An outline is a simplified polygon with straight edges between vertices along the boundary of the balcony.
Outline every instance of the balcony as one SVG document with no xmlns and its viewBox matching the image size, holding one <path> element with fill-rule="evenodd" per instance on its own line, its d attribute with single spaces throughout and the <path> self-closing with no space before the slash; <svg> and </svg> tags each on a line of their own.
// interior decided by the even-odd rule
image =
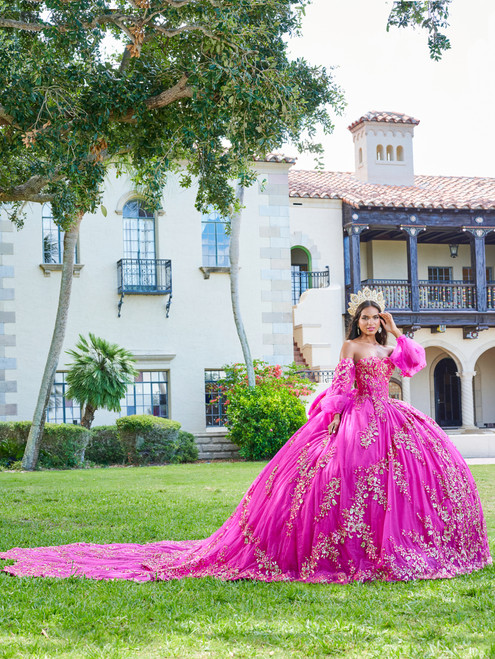
<svg viewBox="0 0 495 659">
<path fill-rule="evenodd" d="M 118 308 L 120 318 L 124 295 L 170 295 L 166 307 L 167 317 L 168 317 L 172 294 L 172 283 L 171 260 L 157 259 L 122 259 L 117 262 L 118 292 L 121 296 Z"/>
<path fill-rule="evenodd" d="M 476 310 L 476 289 L 474 284 L 461 281 L 441 282 L 432 282 L 419 280 L 419 310 Z M 368 279 L 362 281 L 362 285 L 377 289 L 383 292 L 387 308 L 393 311 L 411 311 L 411 284 L 405 280 Z M 489 302 L 489 308 L 494 308 L 495 302 L 495 286 L 489 286 L 490 292 L 488 296 Z"/>
<path fill-rule="evenodd" d="M 477 303 L 476 285 L 471 282 L 460 281 L 440 282 L 434 282 L 422 280 L 418 280 L 417 295 L 418 305 L 416 309 L 412 309 L 413 286 L 406 280 L 367 279 L 361 282 L 361 287 L 366 286 L 383 292 L 387 309 L 393 313 L 397 321 L 404 325 L 448 325 L 452 326 L 479 325 L 494 325 L 493 313 L 495 309 L 495 282 L 487 282 L 487 304 L 486 311 L 480 313 Z M 347 294 L 350 295 L 350 287 L 347 287 Z"/>
<path fill-rule="evenodd" d="M 291 274 L 292 276 L 292 304 L 297 305 L 302 294 L 309 289 L 329 287 L 330 282 L 329 267 L 323 271 L 303 271 L 293 270 Z"/>
</svg>

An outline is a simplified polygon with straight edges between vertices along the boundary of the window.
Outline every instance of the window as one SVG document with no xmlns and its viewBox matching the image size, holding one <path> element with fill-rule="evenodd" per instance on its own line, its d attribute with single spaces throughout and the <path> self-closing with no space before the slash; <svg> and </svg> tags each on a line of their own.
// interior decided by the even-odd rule
<svg viewBox="0 0 495 659">
<path fill-rule="evenodd" d="M 378 145 L 376 149 L 376 157 L 377 161 L 383 161 L 384 159 L 384 150 L 382 145 Z"/>
<path fill-rule="evenodd" d="M 66 377 L 67 373 L 63 372 L 57 372 L 53 383 L 52 390 L 48 404 L 46 415 L 46 421 L 54 423 L 72 423 L 81 421 L 81 412 L 80 405 L 76 402 L 66 398 L 65 392 L 68 386 L 66 382 Z"/>
<path fill-rule="evenodd" d="M 137 198 L 128 202 L 124 205 L 123 212 L 124 250 L 124 258 L 129 259 L 156 259 L 155 240 L 155 220 L 154 213 L 145 207 L 143 202 Z"/>
<path fill-rule="evenodd" d="M 392 145 L 388 145 L 386 148 L 386 160 L 389 161 L 393 161 L 394 159 L 394 151 Z"/>
<path fill-rule="evenodd" d="M 436 283 L 447 282 L 452 282 L 452 267 L 448 267 L 428 266 L 428 281 Z"/>
<path fill-rule="evenodd" d="M 230 266 L 229 253 L 229 247 L 230 239 L 226 232 L 226 219 L 221 217 L 217 211 L 213 211 L 203 216 L 202 223 L 202 244 L 203 266 L 222 266 L 226 267 Z"/>
<path fill-rule="evenodd" d="M 225 398 L 219 386 L 219 381 L 225 378 L 225 372 L 221 370 L 205 370 L 205 405 L 206 427 L 224 427 L 226 416 L 225 409 Z"/>
<path fill-rule="evenodd" d="M 63 261 L 63 251 L 64 233 L 54 222 L 50 204 L 44 204 L 42 208 L 42 262 L 48 264 L 61 264 Z M 78 262 L 78 251 L 76 245 L 75 252 L 75 262 Z"/>
<path fill-rule="evenodd" d="M 122 410 L 125 415 L 142 414 L 146 414 L 161 417 L 168 418 L 169 414 L 168 405 L 168 372 L 164 371 L 142 371 L 136 377 L 135 382 L 128 387 L 124 401 L 122 403 Z"/>
<path fill-rule="evenodd" d="M 398 146 L 396 150 L 396 157 L 397 161 L 404 161 L 404 149 L 402 146 Z"/>
<path fill-rule="evenodd" d="M 474 283 L 474 275 L 472 267 L 463 267 L 462 272 L 463 282 L 468 283 Z M 486 267 L 486 282 L 489 283 L 493 282 L 493 267 Z"/>
<path fill-rule="evenodd" d="M 359 164 L 362 164 L 363 162 L 363 152 L 362 148 L 359 148 L 358 157 Z"/>
</svg>

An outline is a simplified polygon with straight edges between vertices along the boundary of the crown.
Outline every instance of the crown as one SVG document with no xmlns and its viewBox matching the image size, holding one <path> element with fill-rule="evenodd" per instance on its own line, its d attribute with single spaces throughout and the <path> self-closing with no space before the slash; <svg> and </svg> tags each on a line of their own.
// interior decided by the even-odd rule
<svg viewBox="0 0 495 659">
<path fill-rule="evenodd" d="M 372 301 L 378 304 L 382 313 L 385 309 L 385 301 L 383 293 L 377 290 L 373 290 L 367 287 L 350 296 L 350 301 L 348 305 L 348 312 L 353 318 L 359 305 L 365 301 Z"/>
</svg>

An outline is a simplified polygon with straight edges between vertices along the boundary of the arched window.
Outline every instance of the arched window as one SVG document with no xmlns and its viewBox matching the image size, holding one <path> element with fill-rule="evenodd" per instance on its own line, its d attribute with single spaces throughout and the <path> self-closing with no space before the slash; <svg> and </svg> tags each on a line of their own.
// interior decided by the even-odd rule
<svg viewBox="0 0 495 659">
<path fill-rule="evenodd" d="M 384 159 L 384 150 L 382 145 L 380 143 L 376 148 L 376 160 L 379 161 L 383 161 Z"/>
<path fill-rule="evenodd" d="M 394 159 L 394 153 L 393 146 L 391 145 L 387 145 L 386 150 L 386 160 L 389 161 L 393 161 Z"/>
<path fill-rule="evenodd" d="M 363 153 L 362 148 L 359 148 L 358 156 L 358 160 L 359 164 L 362 164 L 363 160 Z"/>
<path fill-rule="evenodd" d="M 398 146 L 396 150 L 396 157 L 397 161 L 404 161 L 404 149 L 402 146 Z"/>
<path fill-rule="evenodd" d="M 63 253 L 64 231 L 60 229 L 54 221 L 50 204 L 48 203 L 42 205 L 42 262 L 46 264 L 61 264 L 63 261 Z M 75 253 L 75 263 L 78 263 L 78 250 L 76 244 Z"/>
<path fill-rule="evenodd" d="M 227 220 L 220 215 L 217 211 L 212 209 L 209 213 L 203 215 L 202 222 L 202 244 L 203 266 L 216 267 L 226 267 L 230 266 L 229 251 L 230 238 L 226 230 Z"/>
<path fill-rule="evenodd" d="M 124 259 L 136 259 L 143 260 L 156 258 L 155 237 L 155 220 L 154 213 L 150 210 L 146 208 L 143 201 L 139 199 L 133 199 L 124 204 L 123 211 Z"/>
<path fill-rule="evenodd" d="M 391 379 L 389 383 L 389 396 L 394 399 L 401 400 L 402 400 L 402 388 L 401 384 L 397 381 L 393 379 Z"/>
</svg>

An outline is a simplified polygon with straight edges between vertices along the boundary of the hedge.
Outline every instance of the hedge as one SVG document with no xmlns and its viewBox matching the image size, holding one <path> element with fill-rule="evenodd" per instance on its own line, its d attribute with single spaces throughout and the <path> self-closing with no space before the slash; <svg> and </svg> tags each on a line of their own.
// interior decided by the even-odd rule
<svg viewBox="0 0 495 659">
<path fill-rule="evenodd" d="M 128 461 L 133 464 L 140 465 L 154 463 L 174 462 L 177 453 L 180 423 L 172 420 L 150 415 L 130 415 L 116 420 L 119 437 Z"/>
<path fill-rule="evenodd" d="M 124 464 L 126 460 L 126 455 L 120 440 L 116 425 L 107 425 L 105 426 L 96 426 L 91 429 L 91 439 L 86 451 L 85 456 L 87 460 L 99 465 L 109 465 Z"/>
<path fill-rule="evenodd" d="M 40 467 L 53 468 L 68 468 L 79 467 L 84 465 L 85 451 L 90 439 L 90 431 L 78 425 L 45 423 L 38 461 Z M 0 422 L 0 461 L 7 466 L 22 459 L 30 428 L 32 422 L 22 421 L 20 422 Z"/>
</svg>

